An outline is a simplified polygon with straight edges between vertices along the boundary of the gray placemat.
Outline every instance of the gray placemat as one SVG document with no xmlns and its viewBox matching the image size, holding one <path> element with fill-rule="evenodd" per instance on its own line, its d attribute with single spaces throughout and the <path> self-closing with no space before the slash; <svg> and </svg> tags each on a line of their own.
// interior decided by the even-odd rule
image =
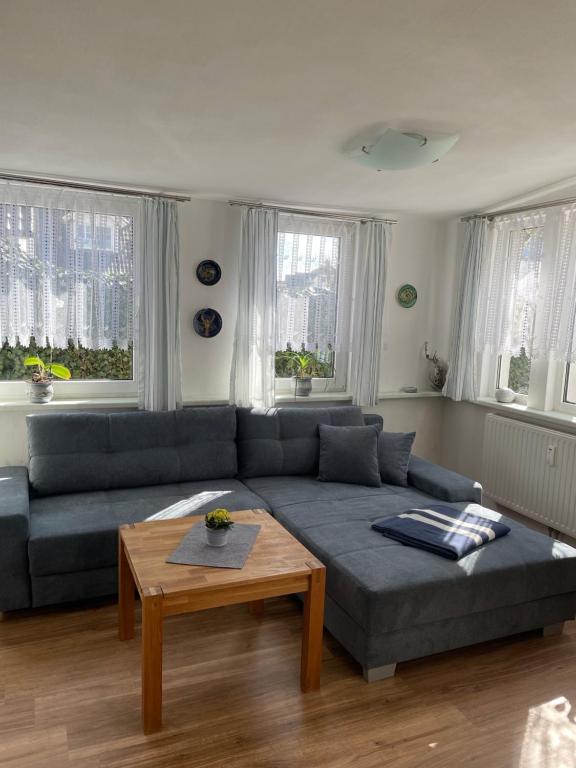
<svg viewBox="0 0 576 768">
<path fill-rule="evenodd" d="M 252 549 L 261 527 L 260 525 L 235 523 L 230 530 L 227 543 L 222 547 L 209 546 L 206 542 L 206 528 L 204 522 L 199 522 L 185 535 L 177 548 L 167 557 L 166 562 L 180 564 L 241 569 L 244 565 Z"/>
</svg>

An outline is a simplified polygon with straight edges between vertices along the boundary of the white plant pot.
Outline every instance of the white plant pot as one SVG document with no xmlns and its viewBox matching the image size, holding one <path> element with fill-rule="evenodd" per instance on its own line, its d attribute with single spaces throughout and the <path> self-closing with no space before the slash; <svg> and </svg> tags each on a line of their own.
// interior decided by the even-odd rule
<svg viewBox="0 0 576 768">
<path fill-rule="evenodd" d="M 513 403 L 516 397 L 516 393 L 512 389 L 506 388 L 500 388 L 496 390 L 495 395 L 497 402 L 504 403 Z"/>
<path fill-rule="evenodd" d="M 29 400 L 31 403 L 40 404 L 48 403 L 53 399 L 54 391 L 52 382 L 29 382 Z"/>
<path fill-rule="evenodd" d="M 223 529 L 213 529 L 206 527 L 206 541 L 209 546 L 217 547 L 221 547 L 226 545 L 228 538 L 230 530 L 229 528 Z"/>
</svg>

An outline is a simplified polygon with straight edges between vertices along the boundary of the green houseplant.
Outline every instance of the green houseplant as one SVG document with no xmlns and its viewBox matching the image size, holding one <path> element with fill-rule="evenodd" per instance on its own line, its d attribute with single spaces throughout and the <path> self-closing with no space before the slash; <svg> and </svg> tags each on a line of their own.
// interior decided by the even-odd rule
<svg viewBox="0 0 576 768">
<path fill-rule="evenodd" d="M 217 547 L 224 546 L 227 541 L 230 528 L 234 525 L 230 512 L 222 508 L 218 508 L 207 512 L 205 516 L 205 522 L 208 545 Z"/>
<path fill-rule="evenodd" d="M 29 398 L 31 403 L 46 403 L 52 400 L 54 393 L 52 381 L 54 377 L 68 381 L 71 377 L 71 372 L 67 367 L 61 364 L 51 362 L 46 364 L 38 356 L 31 356 L 24 360 L 25 367 L 34 367 L 29 384 Z"/>
<path fill-rule="evenodd" d="M 295 381 L 295 392 L 296 396 L 306 397 L 310 395 L 312 388 L 312 378 L 315 376 L 324 376 L 322 369 L 324 364 L 319 360 L 318 356 L 315 352 L 303 350 L 299 351 L 287 350 L 281 353 L 282 360 L 286 361 L 288 370 L 290 371 Z"/>
</svg>

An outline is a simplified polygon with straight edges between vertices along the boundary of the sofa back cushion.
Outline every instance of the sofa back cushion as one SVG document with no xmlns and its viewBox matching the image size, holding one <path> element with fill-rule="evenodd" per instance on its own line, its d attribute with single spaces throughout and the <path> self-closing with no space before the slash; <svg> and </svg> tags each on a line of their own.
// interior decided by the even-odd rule
<svg viewBox="0 0 576 768">
<path fill-rule="evenodd" d="M 235 406 L 220 407 L 201 407 L 165 412 L 72 413 L 38 414 L 27 417 L 29 454 L 29 474 L 31 487 L 37 495 L 103 490 L 234 477 L 237 473 L 236 432 Z"/>
<path fill-rule="evenodd" d="M 237 431 L 239 475 L 244 478 L 277 475 L 314 475 L 318 474 L 319 448 L 319 425 L 324 424 L 336 426 L 363 426 L 365 422 L 360 408 L 355 406 L 341 406 L 329 408 L 275 408 L 267 409 L 237 408 L 238 427 Z"/>
</svg>

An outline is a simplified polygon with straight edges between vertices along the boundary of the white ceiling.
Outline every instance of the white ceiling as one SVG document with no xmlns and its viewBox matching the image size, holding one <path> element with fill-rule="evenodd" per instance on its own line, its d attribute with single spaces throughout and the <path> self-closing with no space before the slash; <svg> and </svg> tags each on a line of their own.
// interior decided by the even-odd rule
<svg viewBox="0 0 576 768">
<path fill-rule="evenodd" d="M 183 190 L 210 197 L 233 196 L 380 211 L 408 211 L 444 214 L 477 209 L 576 174 L 576 101 L 574 97 L 576 2 L 570 0 L 322 0 L 2 0 L 0 22 L 0 168 Z M 407 171 L 379 173 L 351 162 L 343 150 L 352 137 L 377 123 L 388 121 L 398 127 L 460 131 L 460 143 L 437 164 Z"/>
</svg>

